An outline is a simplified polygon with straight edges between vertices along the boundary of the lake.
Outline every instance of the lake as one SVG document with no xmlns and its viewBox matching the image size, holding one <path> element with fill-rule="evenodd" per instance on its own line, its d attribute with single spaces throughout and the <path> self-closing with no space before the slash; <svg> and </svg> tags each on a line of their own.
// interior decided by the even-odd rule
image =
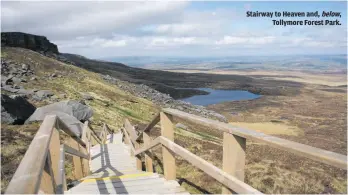
<svg viewBox="0 0 348 195">
<path fill-rule="evenodd" d="M 188 102 L 195 105 L 200 105 L 205 106 L 213 104 L 215 104 L 228 101 L 251 100 L 260 97 L 260 95 L 254 94 L 247 91 L 239 90 L 217 90 L 209 88 L 197 88 L 197 89 L 209 92 L 211 93 L 207 95 L 196 95 L 188 98 L 180 99 L 183 101 Z"/>
</svg>

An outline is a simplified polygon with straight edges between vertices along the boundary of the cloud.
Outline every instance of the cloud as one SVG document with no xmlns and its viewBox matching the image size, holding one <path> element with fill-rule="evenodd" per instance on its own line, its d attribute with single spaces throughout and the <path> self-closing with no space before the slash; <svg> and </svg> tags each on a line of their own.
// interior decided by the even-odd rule
<svg viewBox="0 0 348 195">
<path fill-rule="evenodd" d="M 175 21 L 175 15 L 178 15 L 188 2 L 181 1 L 179 2 L 157 1 L 155 2 L 2 2 L 2 27 L 3 31 L 23 31 L 35 34 L 43 34 L 53 39 L 65 39 L 69 37 L 97 35 L 104 36 L 108 36 L 112 33 L 121 33 L 138 28 L 144 25 L 171 22 Z"/>
<path fill-rule="evenodd" d="M 228 36 L 224 36 L 223 39 L 216 41 L 216 44 L 219 45 L 232 45 L 249 44 L 253 44 L 258 45 L 269 44 L 275 41 L 276 39 L 277 38 L 272 36 L 258 37 L 244 37 Z"/>
<path fill-rule="evenodd" d="M 245 18 L 245 10 L 258 9 L 259 4 L 234 4 L 234 2 L 227 2 L 219 4 L 211 3 L 204 3 L 205 6 L 201 6 L 200 2 L 172 1 L 149 1 L 135 2 L 131 1 L 85 2 L 74 1 L 26 2 L 11 2 L 3 1 L 1 12 L 2 18 L 1 23 L 2 31 L 18 31 L 46 36 L 51 41 L 58 45 L 60 51 L 74 53 L 94 58 L 109 57 L 120 55 L 199 55 L 207 56 L 214 55 L 235 55 L 248 53 L 257 55 L 262 52 L 273 53 L 295 51 L 299 53 L 311 52 L 316 53 L 322 53 L 327 51 L 339 53 L 345 52 L 347 45 L 347 35 L 346 22 L 341 26 L 304 26 L 288 27 L 272 26 L 269 20 L 258 18 Z"/>
</svg>

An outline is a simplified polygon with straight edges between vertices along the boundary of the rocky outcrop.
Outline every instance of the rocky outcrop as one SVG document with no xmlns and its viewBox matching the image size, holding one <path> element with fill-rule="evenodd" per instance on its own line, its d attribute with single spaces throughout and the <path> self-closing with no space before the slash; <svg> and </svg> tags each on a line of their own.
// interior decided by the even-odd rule
<svg viewBox="0 0 348 195">
<path fill-rule="evenodd" d="M 46 37 L 42 36 L 35 35 L 19 32 L 2 32 L 1 35 L 1 45 L 2 47 L 6 46 L 13 47 L 18 47 L 25 48 L 36 51 L 41 52 L 59 54 L 57 46 L 49 41 Z"/>
<path fill-rule="evenodd" d="M 162 107 L 167 107 L 176 109 L 190 113 L 202 116 L 208 118 L 212 118 L 223 122 L 227 122 L 227 119 L 222 115 L 211 110 L 209 110 L 202 106 L 194 105 L 184 101 L 178 100 L 173 99 L 170 95 L 162 93 L 146 85 L 142 84 L 134 84 L 114 78 L 108 75 L 102 75 L 102 78 L 107 81 L 118 86 L 119 88 L 132 94 L 138 97 L 141 97 L 149 100 Z"/>
<path fill-rule="evenodd" d="M 24 124 L 24 123 L 34 112 L 36 108 L 25 99 L 21 96 L 12 96 L 10 97 L 4 94 L 1 94 L 1 123 L 6 124 Z"/>
</svg>

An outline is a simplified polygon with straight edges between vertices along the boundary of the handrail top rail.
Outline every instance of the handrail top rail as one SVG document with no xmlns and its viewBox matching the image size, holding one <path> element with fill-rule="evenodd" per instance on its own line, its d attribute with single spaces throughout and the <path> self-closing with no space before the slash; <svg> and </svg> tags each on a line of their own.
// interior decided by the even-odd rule
<svg viewBox="0 0 348 195">
<path fill-rule="evenodd" d="M 86 147 L 86 142 L 79 137 L 71 130 L 69 126 L 56 115 L 51 115 L 46 115 L 33 139 L 30 144 L 25 154 L 15 172 L 4 194 L 10 194 L 14 193 L 17 194 L 28 193 L 33 194 L 37 193 L 40 186 L 40 182 L 37 178 L 41 178 L 47 157 L 52 135 L 55 128 L 63 131 L 66 133 L 79 144 L 84 147 Z M 67 146 L 65 147 L 71 152 L 76 152 Z M 81 155 L 80 153 L 77 154 Z M 86 158 L 86 156 L 83 157 Z"/>
<path fill-rule="evenodd" d="M 270 146 L 295 153 L 295 154 L 299 155 L 324 163 L 343 169 L 347 170 L 347 156 L 318 148 L 303 144 L 280 138 L 252 130 L 236 127 L 230 124 L 225 123 L 210 119 L 191 114 L 174 109 L 168 108 L 163 108 L 162 112 L 184 120 L 192 122 L 218 130 L 224 132 L 228 133 L 248 139 L 269 144 Z"/>
</svg>

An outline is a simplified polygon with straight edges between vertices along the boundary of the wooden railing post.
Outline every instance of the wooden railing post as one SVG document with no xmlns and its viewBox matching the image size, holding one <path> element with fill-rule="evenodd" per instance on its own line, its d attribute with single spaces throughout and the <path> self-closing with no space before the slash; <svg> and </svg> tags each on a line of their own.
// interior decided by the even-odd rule
<svg viewBox="0 0 348 195">
<path fill-rule="evenodd" d="M 138 170 L 142 170 L 142 164 L 141 157 L 142 156 L 138 155 L 136 157 L 135 155 L 136 161 L 136 166 Z M 140 148 L 140 144 L 136 141 L 135 140 L 134 147 L 135 149 L 139 149 Z M 134 155 L 133 150 L 132 153 L 131 151 L 132 155 Z"/>
<path fill-rule="evenodd" d="M 230 174 L 231 175 L 244 182 L 244 177 L 245 159 L 246 139 L 242 137 L 225 132 L 224 131 L 223 140 L 223 171 Z M 222 194 L 224 194 L 235 193 L 229 189 L 223 186 L 222 190 Z"/>
<path fill-rule="evenodd" d="M 149 172 L 153 172 L 153 159 L 149 155 L 145 153 L 145 163 L 146 171 Z M 149 135 L 148 134 L 144 132 L 143 135 L 144 147 L 148 146 L 151 142 L 151 139 Z"/>
<path fill-rule="evenodd" d="M 175 158 L 173 153 L 164 146 L 162 146 L 163 163 L 165 179 L 170 180 L 175 180 L 176 178 L 176 171 Z M 160 115 L 161 131 L 161 135 L 172 141 L 174 141 L 174 127 L 172 121 L 172 116 L 161 112 Z"/>
</svg>

